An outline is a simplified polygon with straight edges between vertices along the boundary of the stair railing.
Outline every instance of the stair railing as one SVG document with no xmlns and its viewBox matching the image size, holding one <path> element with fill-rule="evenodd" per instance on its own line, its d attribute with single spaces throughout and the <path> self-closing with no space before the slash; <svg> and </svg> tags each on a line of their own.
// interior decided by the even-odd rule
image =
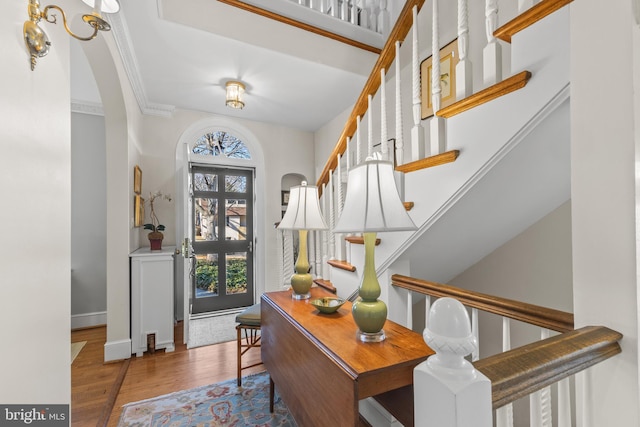
<svg viewBox="0 0 640 427">
<path fill-rule="evenodd" d="M 471 291 L 455 287 L 400 275 L 393 275 L 391 281 L 394 288 L 406 290 L 407 319 L 406 326 L 410 329 L 414 322 L 413 307 L 416 295 L 423 295 L 425 299 L 425 314 L 424 321 L 426 326 L 433 298 L 454 298 L 473 312 L 471 330 L 479 343 L 478 310 L 502 316 L 503 352 L 480 360 L 478 351 L 474 353 L 472 359 L 476 368 L 492 381 L 492 398 L 497 427 L 513 426 L 513 415 L 512 402 L 529 394 L 530 402 L 530 426 L 552 427 L 551 385 L 557 383 L 558 407 L 558 427 L 570 427 L 572 422 L 570 387 L 570 376 L 620 352 L 618 342 L 623 335 L 603 327 L 588 327 L 574 330 L 573 314 L 557 310 Z M 510 348 L 511 332 L 510 325 L 513 320 L 540 327 L 542 340 L 516 349 Z M 415 396 L 416 402 L 426 397 Z"/>
</svg>

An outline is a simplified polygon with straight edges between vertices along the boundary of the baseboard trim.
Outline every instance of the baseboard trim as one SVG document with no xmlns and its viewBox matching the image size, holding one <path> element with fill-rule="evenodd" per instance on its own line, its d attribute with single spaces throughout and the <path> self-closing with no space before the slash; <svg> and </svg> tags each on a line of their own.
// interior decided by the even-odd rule
<svg viewBox="0 0 640 427">
<path fill-rule="evenodd" d="M 124 339 L 105 343 L 104 348 L 104 358 L 105 362 L 121 360 L 127 359 L 131 358 L 131 352 L 132 346 L 131 339 Z"/>
<path fill-rule="evenodd" d="M 85 313 L 81 314 L 71 315 L 71 329 L 81 329 L 93 327 L 107 324 L 107 312 L 105 311 L 103 312 Z"/>
</svg>

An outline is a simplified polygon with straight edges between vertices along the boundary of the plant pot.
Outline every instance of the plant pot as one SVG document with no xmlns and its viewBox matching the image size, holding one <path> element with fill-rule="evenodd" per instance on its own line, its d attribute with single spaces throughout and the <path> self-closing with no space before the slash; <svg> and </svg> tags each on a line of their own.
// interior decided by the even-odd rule
<svg viewBox="0 0 640 427">
<path fill-rule="evenodd" d="M 161 250 L 162 248 L 162 241 L 164 236 L 161 232 L 155 231 L 157 232 L 152 232 L 148 234 L 148 236 L 150 243 L 150 250 Z"/>
</svg>

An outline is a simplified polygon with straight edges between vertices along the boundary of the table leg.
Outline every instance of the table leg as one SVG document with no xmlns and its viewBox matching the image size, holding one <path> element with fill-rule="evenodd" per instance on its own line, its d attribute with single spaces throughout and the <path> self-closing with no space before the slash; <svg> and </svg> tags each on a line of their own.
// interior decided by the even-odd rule
<svg viewBox="0 0 640 427">
<path fill-rule="evenodd" d="M 270 377 L 269 382 L 270 380 L 269 404 L 270 406 L 270 413 L 273 413 L 274 411 L 274 390 L 275 386 L 273 381 L 271 377 Z"/>
</svg>

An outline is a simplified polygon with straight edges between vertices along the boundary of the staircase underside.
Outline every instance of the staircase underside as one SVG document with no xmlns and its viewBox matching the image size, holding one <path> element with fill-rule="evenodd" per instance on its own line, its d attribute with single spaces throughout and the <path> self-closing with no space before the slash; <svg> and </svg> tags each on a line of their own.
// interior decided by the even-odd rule
<svg viewBox="0 0 640 427">
<path fill-rule="evenodd" d="M 488 172 L 414 243 L 404 253 L 399 259 L 410 261 L 412 277 L 427 277 L 433 281 L 446 283 L 536 222 L 570 198 L 570 141 L 569 100 L 567 99 Z"/>
</svg>

